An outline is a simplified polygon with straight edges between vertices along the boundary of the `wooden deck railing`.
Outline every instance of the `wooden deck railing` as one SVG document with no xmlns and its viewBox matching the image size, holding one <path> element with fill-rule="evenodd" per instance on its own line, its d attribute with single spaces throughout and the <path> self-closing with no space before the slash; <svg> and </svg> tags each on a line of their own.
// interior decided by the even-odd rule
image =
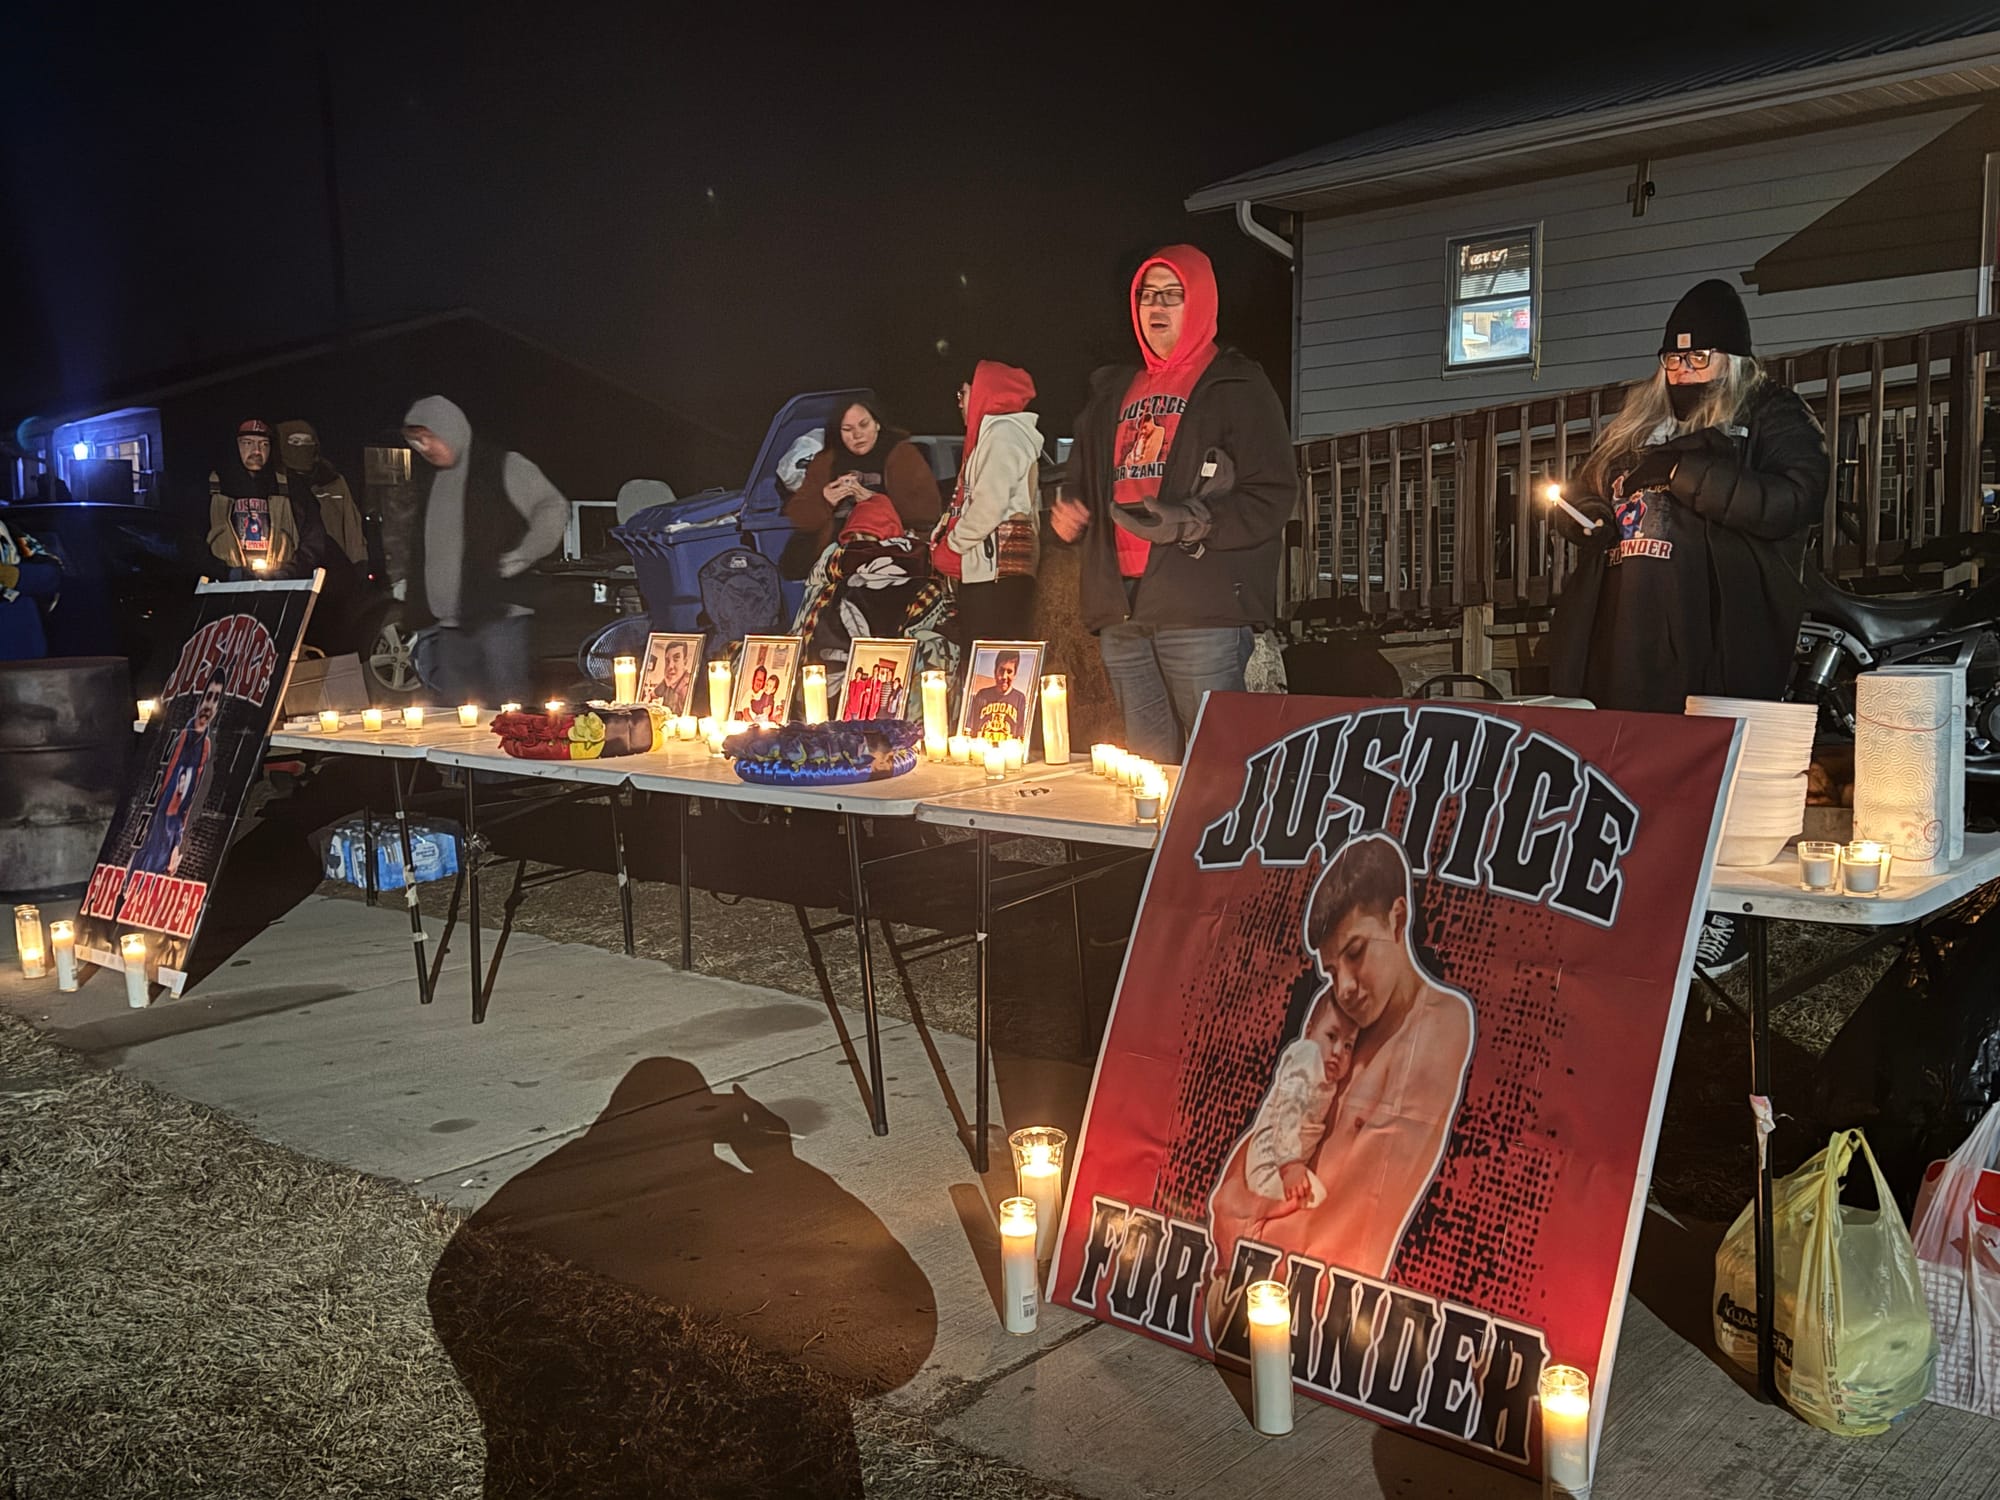
<svg viewBox="0 0 2000 1500">
<path fill-rule="evenodd" d="M 1470 605 L 1533 613 L 1551 604 L 1570 564 L 1570 551 L 1551 528 L 1538 489 L 1550 479 L 1573 475 L 1625 395 L 1615 384 L 1364 430 L 1297 445 L 1304 502 L 1304 567 L 1294 575 L 1293 602 L 1336 596 L 1386 624 L 1441 624 Z M 1851 578 L 1901 566 L 1910 551 L 1939 536 L 1981 528 L 1981 483 L 1992 467 L 1980 447 L 1987 357 L 2000 347 L 2000 315 L 1879 339 L 1777 355 L 1766 362 L 1771 374 L 1804 395 L 1826 428 L 1834 458 L 1815 543 L 1828 573 Z"/>
</svg>

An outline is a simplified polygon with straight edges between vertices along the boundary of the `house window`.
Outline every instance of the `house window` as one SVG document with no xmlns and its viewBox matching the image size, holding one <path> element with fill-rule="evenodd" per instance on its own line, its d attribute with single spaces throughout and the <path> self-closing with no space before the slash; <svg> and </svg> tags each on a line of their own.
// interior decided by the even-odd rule
<svg viewBox="0 0 2000 1500">
<path fill-rule="evenodd" d="M 1448 323 L 1446 333 L 1446 369 L 1533 366 L 1536 361 L 1539 231 L 1532 227 L 1450 241 L 1448 267 Z"/>
</svg>

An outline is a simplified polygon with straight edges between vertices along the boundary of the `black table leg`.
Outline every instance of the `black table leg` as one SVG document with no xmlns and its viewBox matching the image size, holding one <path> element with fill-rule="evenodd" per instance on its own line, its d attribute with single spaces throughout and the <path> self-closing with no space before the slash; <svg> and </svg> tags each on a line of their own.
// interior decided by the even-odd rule
<svg viewBox="0 0 2000 1500">
<path fill-rule="evenodd" d="M 1093 1033 L 1091 1021 L 1087 953 L 1080 915 L 1080 882 L 1075 879 L 1076 847 L 1074 841 L 1065 841 L 1063 848 L 1065 861 L 1071 880 L 1069 891 L 1077 969 L 1078 999 L 1081 1018 L 1080 1055 L 1089 1056 L 1092 1051 Z"/>
<path fill-rule="evenodd" d="M 868 930 L 868 913 L 859 828 L 853 814 L 843 814 L 843 826 L 848 845 L 855 931 L 862 986 L 874 1133 L 879 1136 L 888 1134 L 885 1087 L 881 1057 L 878 1017 Z"/>
<path fill-rule="evenodd" d="M 976 919 L 975 938 L 977 946 L 975 1034 L 975 1111 L 973 1163 L 977 1172 L 984 1174 L 989 1168 L 989 1124 L 990 1108 L 988 1075 L 990 1068 L 989 996 L 990 927 L 992 920 L 992 905 L 989 832 L 981 828 L 975 832 L 975 885 Z"/>
<path fill-rule="evenodd" d="M 1773 1207 L 1774 1190 L 1766 1123 L 1761 1111 L 1769 1108 L 1770 1078 L 1768 938 L 1766 922 L 1758 916 L 1746 916 L 1750 972 L 1752 1092 L 1758 1163 L 1754 1216 L 1756 1259 L 1756 1304 L 1759 1388 L 1767 1400 L 1783 1404 L 1776 1385 Z"/>
<path fill-rule="evenodd" d="M 616 868 L 616 875 L 621 908 L 623 946 L 624 956 L 635 956 L 635 943 L 633 901 L 626 859 L 626 847 L 619 810 L 623 787 L 613 787 L 608 794 Z"/>
<path fill-rule="evenodd" d="M 389 759 L 394 794 L 394 803 L 402 860 L 405 900 L 410 919 L 421 1003 L 428 1005 L 433 999 L 425 945 L 427 938 L 423 925 L 419 899 L 418 884 L 415 878 L 413 850 L 405 801 L 400 759 Z"/>
<path fill-rule="evenodd" d="M 692 934 L 691 930 L 692 908 L 690 874 L 689 827 L 689 795 L 677 795 L 678 809 L 679 875 L 681 931 L 681 966 L 684 972 L 692 972 Z"/>
<path fill-rule="evenodd" d="M 364 884 L 366 904 L 371 908 L 377 905 L 378 896 L 375 863 L 374 823 L 371 808 L 366 805 L 362 809 L 364 852 Z M 393 773 L 395 763 L 391 760 L 390 764 Z"/>
<path fill-rule="evenodd" d="M 461 858 L 467 877 L 469 904 L 469 948 L 473 1019 L 475 1025 L 484 1019 L 481 937 L 479 851 L 477 830 L 476 773 L 467 767 L 464 772 L 464 837 Z"/>
</svg>

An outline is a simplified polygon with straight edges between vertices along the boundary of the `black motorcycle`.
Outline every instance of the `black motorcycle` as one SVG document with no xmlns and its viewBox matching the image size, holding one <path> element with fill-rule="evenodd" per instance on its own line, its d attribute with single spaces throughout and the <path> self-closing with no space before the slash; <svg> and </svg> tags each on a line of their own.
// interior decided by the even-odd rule
<svg viewBox="0 0 2000 1500">
<path fill-rule="evenodd" d="M 1918 593 L 1863 596 L 1841 588 L 1822 574 L 1812 551 L 1805 558 L 1806 617 L 1801 627 L 1790 699 L 1820 704 L 1822 730 L 1852 739 L 1855 726 L 1855 679 L 1858 673 L 1890 666 L 1964 666 L 1967 680 L 1966 774 L 1969 781 L 2000 783 L 2000 545 L 1979 536 L 1947 538 L 1955 561 L 1974 554 L 1986 559 L 1988 578 L 1983 583 Z"/>
</svg>

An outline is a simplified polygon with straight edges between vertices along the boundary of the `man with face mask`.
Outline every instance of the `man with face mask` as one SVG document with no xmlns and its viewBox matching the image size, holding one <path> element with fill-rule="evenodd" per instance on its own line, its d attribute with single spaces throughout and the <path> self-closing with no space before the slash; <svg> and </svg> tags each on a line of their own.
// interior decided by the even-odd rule
<svg viewBox="0 0 2000 1500">
<path fill-rule="evenodd" d="M 325 576 L 307 631 L 308 642 L 330 652 L 352 650 L 352 616 L 368 553 L 360 515 L 345 477 L 323 457 L 316 428 L 301 419 L 277 425 L 278 453 L 292 496 L 299 541 L 291 572 L 302 578 L 318 567 Z"/>
<path fill-rule="evenodd" d="M 286 474 L 273 455 L 271 426 L 257 417 L 242 421 L 235 436 L 235 455 L 210 472 L 210 552 L 229 567 L 231 579 L 288 577 L 297 552 L 298 534 Z"/>
<path fill-rule="evenodd" d="M 465 413 L 446 397 L 430 396 L 413 403 L 404 420 L 404 438 L 431 473 L 409 540 L 409 553 L 393 570 L 407 582 L 405 621 L 417 630 L 416 666 L 423 683 L 446 702 L 495 704 L 532 698 L 528 609 L 508 583 L 560 546 L 567 518 L 567 500 L 530 459 L 476 436 Z"/>
<path fill-rule="evenodd" d="M 1089 405 L 1077 420 L 1069 467 L 1077 498 L 1057 501 L 1050 518 L 1059 538 L 1083 543 L 1080 586 L 1083 623 L 1096 634 L 1132 751 L 1152 759 L 1178 763 L 1206 690 L 1243 691 L 1255 628 L 1273 623 L 1283 530 L 1297 506 L 1296 462 L 1282 406 L 1264 372 L 1244 355 L 1217 342 L 1218 293 L 1211 263 L 1198 248 L 1176 244 L 1142 263 L 1131 284 L 1129 310 L 1140 361 L 1100 369 L 1092 378 Z"/>
</svg>

